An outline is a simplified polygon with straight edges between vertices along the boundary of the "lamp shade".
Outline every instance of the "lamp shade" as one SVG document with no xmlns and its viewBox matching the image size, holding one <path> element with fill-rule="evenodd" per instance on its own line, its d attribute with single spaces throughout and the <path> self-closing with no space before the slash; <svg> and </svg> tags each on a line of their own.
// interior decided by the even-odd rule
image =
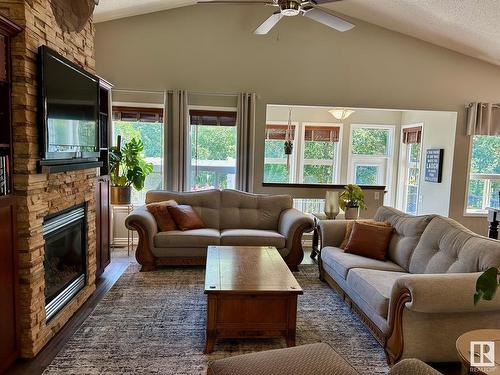
<svg viewBox="0 0 500 375">
<path fill-rule="evenodd" d="M 328 111 L 333 117 L 334 117 L 338 120 L 344 120 L 346 119 L 356 111 L 350 109 L 344 108 L 334 108 Z"/>
</svg>

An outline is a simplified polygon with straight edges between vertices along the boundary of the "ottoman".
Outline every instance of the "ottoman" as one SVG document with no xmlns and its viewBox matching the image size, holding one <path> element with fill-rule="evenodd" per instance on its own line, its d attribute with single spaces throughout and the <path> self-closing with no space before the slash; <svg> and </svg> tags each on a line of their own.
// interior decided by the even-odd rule
<svg viewBox="0 0 500 375">
<path fill-rule="evenodd" d="M 328 345 L 324 343 L 317 343 L 282 349 L 272 350 L 236 356 L 222 359 L 210 363 L 207 371 L 207 375 L 281 375 L 285 374 L 290 375 L 360 375 L 357 371 Z"/>
</svg>

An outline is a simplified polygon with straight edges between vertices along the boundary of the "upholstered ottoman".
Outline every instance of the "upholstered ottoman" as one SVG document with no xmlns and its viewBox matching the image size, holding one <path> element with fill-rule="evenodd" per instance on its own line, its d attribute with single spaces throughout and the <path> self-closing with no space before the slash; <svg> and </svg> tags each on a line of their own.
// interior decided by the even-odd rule
<svg viewBox="0 0 500 375">
<path fill-rule="evenodd" d="M 221 359 L 210 363 L 207 373 L 209 375 L 284 375 L 282 374 L 291 375 L 359 375 L 357 371 L 328 345 L 324 343 L 312 344 L 282 349 L 273 350 L 242 355 Z"/>
</svg>

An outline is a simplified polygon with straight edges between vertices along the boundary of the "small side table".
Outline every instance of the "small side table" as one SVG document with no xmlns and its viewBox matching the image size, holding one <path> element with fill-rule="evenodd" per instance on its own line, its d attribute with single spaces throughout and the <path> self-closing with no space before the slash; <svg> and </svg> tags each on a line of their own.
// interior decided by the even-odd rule
<svg viewBox="0 0 500 375">
<path fill-rule="evenodd" d="M 127 256 L 130 256 L 131 248 L 133 251 L 134 235 L 134 231 L 127 228 Z M 135 207 L 133 203 L 129 203 L 131 204 L 113 204 L 114 207 L 123 207 L 127 209 L 127 215 L 128 215 L 133 211 Z M 114 242 L 114 237 L 112 246 L 114 247 L 118 247 Z"/>
<path fill-rule="evenodd" d="M 483 329 L 466 332 L 457 339 L 456 344 L 456 348 L 460 359 L 462 363 L 462 375 L 477 374 L 500 375 L 500 329 Z M 482 346 L 491 341 L 494 345 L 494 363 L 490 362 L 484 353 L 491 349 L 487 346 Z M 476 345 L 471 345 L 471 342 L 476 342 Z M 481 350 L 485 350 L 482 355 Z M 481 365 L 481 362 L 486 365 Z"/>
<path fill-rule="evenodd" d="M 487 209 L 488 211 L 488 218 L 489 226 L 488 237 L 494 239 L 498 239 L 499 232 L 498 232 L 500 217 L 500 209 L 488 207 Z"/>
</svg>

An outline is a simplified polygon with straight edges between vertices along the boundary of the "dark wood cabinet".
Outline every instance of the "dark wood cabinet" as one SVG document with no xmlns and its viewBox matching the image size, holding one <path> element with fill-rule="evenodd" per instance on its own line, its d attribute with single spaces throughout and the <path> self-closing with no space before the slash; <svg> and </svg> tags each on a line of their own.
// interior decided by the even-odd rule
<svg viewBox="0 0 500 375">
<path fill-rule="evenodd" d="M 15 198 L 12 192 L 13 151 L 12 144 L 11 113 L 11 61 L 10 52 L 11 38 L 21 30 L 15 23 L 0 15 L 0 374 L 14 362 L 18 355 L 17 340 L 16 306 L 17 272 L 16 236 L 15 225 L 16 221 Z"/>
<path fill-rule="evenodd" d="M 96 237 L 97 241 L 96 246 L 97 276 L 99 276 L 103 273 L 105 268 L 110 262 L 110 212 L 109 189 L 110 183 L 108 179 L 104 178 L 100 178 L 97 183 L 96 188 Z"/>
<path fill-rule="evenodd" d="M 112 85 L 104 79 L 100 78 L 99 106 L 100 112 L 99 117 L 100 133 L 99 131 L 100 156 L 99 160 L 103 164 L 99 171 L 99 177 L 96 186 L 96 248 L 97 276 L 101 275 L 111 260 L 110 253 L 110 189 L 109 172 L 108 168 L 109 162 L 108 158 L 109 150 L 109 137 L 111 122 L 111 118 L 110 114 L 111 110 L 111 91 Z"/>
</svg>

